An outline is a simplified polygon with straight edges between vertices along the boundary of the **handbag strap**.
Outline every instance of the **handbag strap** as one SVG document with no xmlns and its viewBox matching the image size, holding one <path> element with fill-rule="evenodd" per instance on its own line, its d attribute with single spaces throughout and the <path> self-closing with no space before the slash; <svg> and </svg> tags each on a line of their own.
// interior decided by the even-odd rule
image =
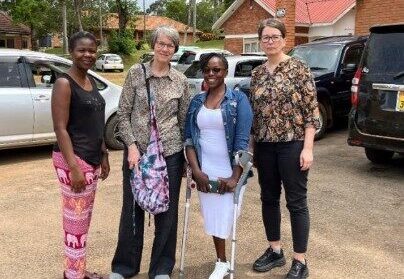
<svg viewBox="0 0 404 279">
<path fill-rule="evenodd" d="M 149 80 L 146 75 L 146 69 L 144 64 L 142 62 L 141 65 L 143 70 L 146 86 L 147 93 L 148 99 L 148 101 L 149 107 L 151 103 L 150 88 Z"/>
</svg>

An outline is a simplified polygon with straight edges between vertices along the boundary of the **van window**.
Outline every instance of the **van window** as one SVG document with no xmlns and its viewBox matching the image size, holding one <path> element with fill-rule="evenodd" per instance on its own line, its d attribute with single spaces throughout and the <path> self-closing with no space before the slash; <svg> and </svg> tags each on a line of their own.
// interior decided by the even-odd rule
<svg viewBox="0 0 404 279">
<path fill-rule="evenodd" d="M 364 57 L 363 66 L 368 69 L 368 74 L 376 74 L 380 73 L 393 75 L 396 74 L 404 69 L 404 53 L 403 49 L 404 33 L 372 33 L 369 40 Z"/>
<path fill-rule="evenodd" d="M 17 62 L 7 61 L 2 61 L 1 63 L 0 61 L 0 87 L 21 87 L 21 77 L 19 69 L 18 64 Z M 2 59 L 3 60 L 3 56 Z"/>
<path fill-rule="evenodd" d="M 188 78 L 202 79 L 203 78 L 203 74 L 200 68 L 200 62 L 198 61 L 194 61 L 191 66 L 187 68 L 187 69 L 184 73 L 184 75 Z"/>
<path fill-rule="evenodd" d="M 178 62 L 178 64 L 192 64 L 192 63 L 195 59 L 196 54 L 193 52 L 185 51 L 187 52 L 184 52 L 182 56 L 180 58 Z"/>
<path fill-rule="evenodd" d="M 360 61 L 362 52 L 363 51 L 363 47 L 359 46 L 352 46 L 346 51 L 343 63 L 343 65 L 352 64 L 358 65 Z"/>
<path fill-rule="evenodd" d="M 260 65 L 265 61 L 263 60 L 256 60 L 252 61 L 247 61 L 241 62 L 236 65 L 235 73 L 234 76 L 237 77 L 250 77 L 251 75 L 251 71 L 256 67 Z"/>
</svg>

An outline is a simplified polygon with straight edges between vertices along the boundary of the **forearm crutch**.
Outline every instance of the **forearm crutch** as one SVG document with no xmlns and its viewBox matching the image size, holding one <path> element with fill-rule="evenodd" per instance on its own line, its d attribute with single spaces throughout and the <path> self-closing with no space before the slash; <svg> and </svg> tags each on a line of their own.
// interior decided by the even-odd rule
<svg viewBox="0 0 404 279">
<path fill-rule="evenodd" d="M 233 220 L 232 239 L 231 246 L 231 254 L 230 269 L 229 273 L 230 275 L 230 279 L 234 279 L 235 269 L 235 261 L 236 239 L 236 235 L 237 215 L 238 211 L 239 197 L 241 189 L 244 184 L 253 165 L 252 160 L 253 154 L 247 151 L 238 151 L 236 154 L 236 161 L 243 169 L 242 174 L 237 184 L 234 194 L 233 201 L 234 205 Z"/>
<path fill-rule="evenodd" d="M 186 196 L 185 211 L 184 218 L 183 233 L 181 250 L 180 269 L 179 274 L 179 278 L 182 279 L 184 278 L 184 270 L 185 256 L 187 237 L 188 231 L 188 227 L 189 213 L 190 203 L 191 193 L 192 189 L 196 187 L 196 185 L 192 178 L 192 171 L 190 166 L 189 166 L 186 154 L 186 148 L 184 148 L 184 154 L 186 161 L 186 180 L 187 184 L 186 191 Z"/>
</svg>

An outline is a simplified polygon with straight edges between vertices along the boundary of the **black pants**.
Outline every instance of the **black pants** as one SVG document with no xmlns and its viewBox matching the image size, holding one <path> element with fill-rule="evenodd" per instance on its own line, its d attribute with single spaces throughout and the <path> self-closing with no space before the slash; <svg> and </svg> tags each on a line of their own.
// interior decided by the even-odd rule
<svg viewBox="0 0 404 279">
<path fill-rule="evenodd" d="M 160 274 L 171 274 L 175 264 L 175 256 L 177 239 L 178 207 L 179 195 L 183 169 L 184 160 L 182 151 L 165 158 L 167 166 L 169 179 L 169 190 L 170 202 L 168 211 L 158 214 L 154 216 L 155 229 L 155 233 L 148 275 L 151 279 Z M 123 157 L 123 203 L 120 222 L 117 248 L 112 263 L 112 272 L 118 273 L 126 278 L 139 274 L 143 247 L 144 233 L 144 211 L 135 203 L 135 218 L 136 234 L 134 234 L 133 225 L 133 195 L 129 180 L 130 178 L 130 171 L 128 167 L 127 154 L 127 149 L 125 149 Z"/>
<path fill-rule="evenodd" d="M 300 171 L 300 156 L 303 146 L 303 141 L 272 143 L 267 142 L 257 143 L 255 153 L 259 182 L 261 189 L 262 211 L 263 220 L 268 241 L 279 241 L 281 236 L 280 230 L 281 220 L 280 202 L 281 190 L 281 184 L 284 187 L 287 205 L 290 214 L 294 252 L 299 253 L 305 253 L 307 249 L 307 245 L 309 233 L 309 213 L 307 205 L 307 181 L 308 171 Z"/>
</svg>

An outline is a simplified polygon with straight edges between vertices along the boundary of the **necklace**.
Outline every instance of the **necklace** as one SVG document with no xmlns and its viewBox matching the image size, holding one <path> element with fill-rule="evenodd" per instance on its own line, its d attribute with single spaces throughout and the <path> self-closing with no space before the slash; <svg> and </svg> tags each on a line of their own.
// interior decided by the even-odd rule
<svg viewBox="0 0 404 279">
<path fill-rule="evenodd" d="M 209 109 L 216 109 L 220 108 L 220 105 L 222 101 L 224 98 L 225 94 L 223 93 L 219 100 L 216 102 L 215 103 L 213 106 L 208 105 L 208 100 L 209 94 L 205 101 L 205 107 Z"/>
</svg>

